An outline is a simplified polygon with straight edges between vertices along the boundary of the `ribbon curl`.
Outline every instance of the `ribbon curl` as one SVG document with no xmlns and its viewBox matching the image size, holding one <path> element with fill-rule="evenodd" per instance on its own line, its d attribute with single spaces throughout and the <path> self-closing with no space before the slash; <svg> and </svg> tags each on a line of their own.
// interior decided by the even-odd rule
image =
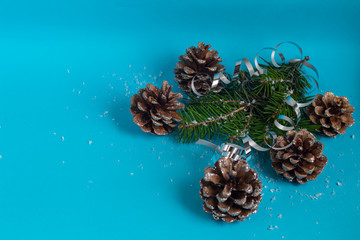
<svg viewBox="0 0 360 240">
<path fill-rule="evenodd" d="M 296 43 L 288 41 L 277 44 L 274 48 L 268 47 L 261 49 L 255 56 L 254 62 L 255 64 L 255 69 L 248 59 L 244 58 L 240 61 L 236 62 L 233 75 L 234 78 L 239 76 L 242 63 L 244 64 L 250 76 L 259 76 L 268 72 L 263 67 L 262 69 L 258 62 L 259 53 L 265 50 L 272 50 L 271 59 L 273 66 L 280 67 L 286 60 L 285 56 L 277 49 L 283 44 L 290 44 L 295 46 L 300 53 L 300 58 L 295 58 L 287 60 L 290 63 L 294 63 L 302 61 L 302 65 L 308 68 L 314 72 L 316 76 L 316 78 L 310 75 L 306 75 L 313 80 L 318 88 L 319 88 L 318 82 L 319 76 L 317 69 L 311 64 L 306 61 L 308 59 L 303 57 L 302 48 Z M 265 143 L 268 147 L 263 147 L 259 145 L 247 135 L 243 140 L 244 147 L 233 145 L 238 149 L 242 159 L 248 159 L 251 155 L 251 147 L 259 151 L 269 151 L 270 149 L 279 150 L 283 150 L 290 147 L 293 143 L 292 142 L 286 146 L 279 148 L 275 147 L 275 140 L 277 137 L 276 133 L 267 131 L 265 135 Z M 293 108 L 297 116 L 297 120 L 295 123 L 290 117 L 283 115 L 279 115 L 277 119 L 274 120 L 274 125 L 279 129 L 283 131 L 287 131 L 295 129 L 301 118 L 301 112 L 300 108 L 306 107 L 312 103 L 312 101 L 305 102 L 303 103 L 295 101 L 290 95 L 284 102 Z M 216 75 L 212 81 L 212 88 L 216 88 L 221 81 L 227 84 L 231 81 L 222 73 Z M 224 151 L 219 148 L 224 145 L 218 146 L 207 141 L 200 139 L 197 144 L 205 145 L 214 149 L 219 152 Z M 191 86 L 196 95 L 203 96 L 196 91 L 193 80 Z M 291 126 L 286 126 L 280 123 L 278 120 L 282 120 L 288 122 Z M 282 63 L 278 63 L 275 57 L 277 53 L 280 58 Z M 272 138 L 272 144 L 268 143 L 268 138 Z M 228 142 L 227 145 L 231 145 Z"/>
</svg>

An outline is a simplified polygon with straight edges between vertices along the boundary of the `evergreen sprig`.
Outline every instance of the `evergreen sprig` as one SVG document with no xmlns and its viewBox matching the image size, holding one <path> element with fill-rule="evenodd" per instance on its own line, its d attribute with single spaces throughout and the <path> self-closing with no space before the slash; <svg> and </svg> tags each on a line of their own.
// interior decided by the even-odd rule
<svg viewBox="0 0 360 240">
<path fill-rule="evenodd" d="M 285 132 L 280 130 L 274 125 L 274 121 L 280 115 L 284 115 L 290 117 L 293 121 L 298 123 L 297 128 L 305 128 L 310 131 L 314 131 L 320 127 L 313 124 L 307 119 L 305 114 L 302 109 L 302 117 L 298 120 L 294 109 L 284 102 L 290 95 L 295 101 L 303 102 L 311 100 L 314 96 L 307 96 L 308 91 L 311 89 L 310 79 L 301 69 L 304 61 L 283 64 L 277 67 L 268 62 L 260 67 L 267 69 L 267 73 L 257 76 L 254 75 L 250 77 L 248 72 L 240 71 L 239 77 L 233 78 L 228 74 L 228 79 L 232 80 L 220 93 L 214 94 L 211 93 L 202 97 L 191 96 L 185 101 L 186 105 L 185 109 L 179 113 L 183 121 L 179 125 L 176 135 L 179 141 L 186 143 L 193 142 L 201 138 L 205 138 L 209 139 L 218 138 L 233 142 L 240 143 L 243 137 L 248 135 L 259 144 L 263 145 L 268 130 L 284 136 Z M 287 122 L 278 119 L 280 123 L 288 126 Z"/>
</svg>

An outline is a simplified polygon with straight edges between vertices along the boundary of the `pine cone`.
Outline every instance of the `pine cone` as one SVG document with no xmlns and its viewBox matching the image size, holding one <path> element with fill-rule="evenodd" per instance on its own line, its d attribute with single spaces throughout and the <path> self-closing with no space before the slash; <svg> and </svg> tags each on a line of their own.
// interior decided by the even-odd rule
<svg viewBox="0 0 360 240">
<path fill-rule="evenodd" d="M 355 121 L 353 117 L 351 116 L 355 109 L 354 107 L 350 105 L 347 97 L 334 96 L 334 94 L 330 92 L 325 92 L 324 96 L 320 94 L 317 95 L 312 103 L 306 110 L 307 114 L 308 114 L 310 119 L 313 123 L 321 125 L 320 131 L 327 136 L 334 137 L 338 134 L 344 134 L 347 128 L 353 125 Z"/>
<path fill-rule="evenodd" d="M 258 178 L 257 172 L 249 167 L 246 161 L 234 161 L 228 158 L 221 158 L 215 163 L 215 167 L 207 167 L 204 172 L 205 172 L 204 178 L 200 180 L 201 185 L 200 196 L 204 200 L 203 207 L 204 211 L 208 213 L 212 213 L 214 219 L 218 220 L 221 219 L 226 222 L 243 221 L 251 214 L 256 213 L 258 206 L 262 199 L 261 190 L 262 192 L 262 183 Z"/>
<path fill-rule="evenodd" d="M 192 80 L 196 75 L 197 77 L 194 82 L 194 84 L 196 91 L 203 95 L 209 93 L 211 86 L 212 82 L 211 80 L 215 74 L 225 71 L 225 67 L 219 63 L 223 61 L 218 55 L 217 51 L 213 49 L 209 50 L 212 45 L 206 45 L 203 43 L 199 42 L 197 47 L 192 46 L 187 49 L 185 54 L 179 57 L 180 61 L 176 63 L 176 67 L 174 70 L 175 76 L 174 80 L 179 82 L 179 88 L 186 92 L 190 93 L 192 92 L 191 83 Z M 223 86 L 220 82 L 214 90 L 215 93 L 220 92 Z"/>
<path fill-rule="evenodd" d="M 148 87 L 138 90 L 138 94 L 133 95 L 131 99 L 131 105 L 130 112 L 134 115 L 133 120 L 144 132 L 150 132 L 157 135 L 165 135 L 172 131 L 178 122 L 182 120 L 180 116 L 176 111 L 184 107 L 184 104 L 177 101 L 183 97 L 181 93 L 177 93 L 171 92 L 172 86 L 169 86 L 167 81 L 164 81 L 161 89 L 150 84 L 145 85 Z"/>
<path fill-rule="evenodd" d="M 304 129 L 297 132 L 293 130 L 287 132 L 287 137 L 281 136 L 276 138 L 274 147 L 280 148 L 284 147 L 293 142 L 291 146 L 283 150 L 277 150 L 271 149 L 270 154 L 272 161 L 272 165 L 276 172 L 284 177 L 291 182 L 295 180 L 301 184 L 303 184 L 310 180 L 314 180 L 323 170 L 327 162 L 327 158 L 322 152 L 324 147 L 320 140 L 316 142 L 313 134 Z"/>
</svg>

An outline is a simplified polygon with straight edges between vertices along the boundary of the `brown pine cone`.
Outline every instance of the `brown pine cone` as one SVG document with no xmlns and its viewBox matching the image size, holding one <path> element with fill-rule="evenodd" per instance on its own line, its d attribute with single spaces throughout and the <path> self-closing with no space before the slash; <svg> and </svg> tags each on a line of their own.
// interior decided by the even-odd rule
<svg viewBox="0 0 360 240">
<path fill-rule="evenodd" d="M 211 86 L 212 82 L 211 80 L 215 74 L 225 71 L 225 67 L 219 63 L 223 61 L 218 55 L 217 51 L 213 49 L 209 50 L 212 45 L 206 45 L 203 43 L 199 42 L 197 47 L 192 46 L 187 49 L 185 54 L 179 57 L 180 61 L 176 63 L 176 67 L 174 70 L 175 75 L 174 80 L 179 83 L 179 88 L 186 92 L 190 93 L 192 92 L 191 83 L 192 79 L 196 76 L 194 84 L 196 91 L 203 95 L 209 93 Z M 220 92 L 223 86 L 220 82 L 214 90 L 215 93 Z"/>
<path fill-rule="evenodd" d="M 259 180 L 257 172 L 249 167 L 246 161 L 234 161 L 228 158 L 221 158 L 215 163 L 215 167 L 208 167 L 204 170 L 205 174 L 203 179 L 200 180 L 201 185 L 200 196 L 204 200 L 203 207 L 204 211 L 212 214 L 214 219 L 218 220 L 222 220 L 226 222 L 243 221 L 251 214 L 256 213 L 258 206 L 262 199 L 261 190 L 262 192 L 262 182 Z"/>
<path fill-rule="evenodd" d="M 298 132 L 292 130 L 287 132 L 287 137 L 281 136 L 276 138 L 274 147 L 280 148 L 284 147 L 293 142 L 291 146 L 283 150 L 270 149 L 270 154 L 273 167 L 278 174 L 281 175 L 291 182 L 295 180 L 299 183 L 303 184 L 310 180 L 314 180 L 323 170 L 327 162 L 327 158 L 322 152 L 324 147 L 320 140 L 316 142 L 313 134 L 306 130 L 304 128 Z"/>
<path fill-rule="evenodd" d="M 134 115 L 133 120 L 144 132 L 150 132 L 157 135 L 165 135 L 172 131 L 178 122 L 182 120 L 180 116 L 176 111 L 183 108 L 184 104 L 176 100 L 183 98 L 182 93 L 177 93 L 171 92 L 172 86 L 169 86 L 167 81 L 164 81 L 161 89 L 150 84 L 145 85 L 148 87 L 138 90 L 138 94 L 133 95 L 131 99 L 131 105 L 130 112 Z"/>
<path fill-rule="evenodd" d="M 334 94 L 330 92 L 325 92 L 324 96 L 320 94 L 317 95 L 312 103 L 306 110 L 307 114 L 308 114 L 311 121 L 315 124 L 321 125 L 320 131 L 327 136 L 334 137 L 338 134 L 344 134 L 347 128 L 353 125 L 355 121 L 352 115 L 355 109 L 354 107 L 350 105 L 347 97 L 334 96 Z"/>
</svg>

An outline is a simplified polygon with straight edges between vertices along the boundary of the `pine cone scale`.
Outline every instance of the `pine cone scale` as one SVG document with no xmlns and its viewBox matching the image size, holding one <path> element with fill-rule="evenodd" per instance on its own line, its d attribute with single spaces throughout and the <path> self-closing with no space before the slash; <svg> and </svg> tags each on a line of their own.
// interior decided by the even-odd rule
<svg viewBox="0 0 360 240">
<path fill-rule="evenodd" d="M 287 131 L 287 137 L 278 137 L 275 141 L 275 147 L 285 146 L 292 142 L 292 144 L 289 148 L 282 150 L 271 149 L 270 154 L 272 161 L 272 166 L 278 174 L 290 181 L 296 180 L 298 183 L 303 184 L 310 180 L 313 180 L 320 174 L 327 163 L 327 159 L 322 152 L 324 147 L 321 142 L 316 142 L 314 136 L 306 130 L 303 129 L 298 132 L 292 131 Z"/>
<path fill-rule="evenodd" d="M 184 104 L 177 101 L 183 97 L 180 93 L 171 93 L 172 86 L 169 86 L 165 80 L 161 88 L 160 89 L 151 84 L 147 84 L 146 88 L 138 90 L 138 94 L 135 94 L 131 99 L 131 104 L 130 111 L 133 116 L 134 123 L 138 125 L 144 132 L 150 132 L 157 135 L 165 135 L 173 131 L 173 129 L 181 119 L 180 115 L 175 111 L 184 107 Z"/>
<path fill-rule="evenodd" d="M 217 51 L 213 49 L 209 50 L 210 46 L 203 43 L 198 43 L 198 47 L 193 46 L 186 49 L 186 54 L 179 56 L 180 61 L 176 63 L 176 67 L 174 70 L 175 75 L 174 80 L 179 83 L 179 88 L 186 92 L 191 93 L 192 91 L 191 82 L 195 77 L 206 76 L 201 78 L 196 79 L 195 90 L 202 94 L 206 94 L 210 92 L 211 88 L 211 78 L 213 78 L 215 74 L 222 72 L 225 69 L 223 65 L 219 64 L 222 60 L 218 55 Z M 215 90 L 214 88 L 214 92 L 219 92 L 223 87 L 220 83 Z"/>
<path fill-rule="evenodd" d="M 344 134 L 346 131 L 346 129 L 354 124 L 354 119 L 351 115 L 355 110 L 355 108 L 349 104 L 348 98 L 336 96 L 330 92 L 326 92 L 324 95 L 318 94 L 314 99 L 312 103 L 306 110 L 306 111 L 309 116 L 309 118 L 313 123 L 321 125 L 320 131 L 324 134 L 331 137 L 335 137 L 339 134 Z"/>
<path fill-rule="evenodd" d="M 216 162 L 214 167 L 209 167 L 204 170 L 204 178 L 200 181 L 201 185 L 200 195 L 204 202 L 203 207 L 205 212 L 212 213 L 214 219 L 218 220 L 222 220 L 226 222 L 242 221 L 252 213 L 255 213 L 262 198 L 261 192 L 262 188 L 262 184 L 254 170 L 249 168 L 248 164 L 244 161 L 233 162 L 233 160 L 226 158 L 221 158 Z"/>
</svg>

